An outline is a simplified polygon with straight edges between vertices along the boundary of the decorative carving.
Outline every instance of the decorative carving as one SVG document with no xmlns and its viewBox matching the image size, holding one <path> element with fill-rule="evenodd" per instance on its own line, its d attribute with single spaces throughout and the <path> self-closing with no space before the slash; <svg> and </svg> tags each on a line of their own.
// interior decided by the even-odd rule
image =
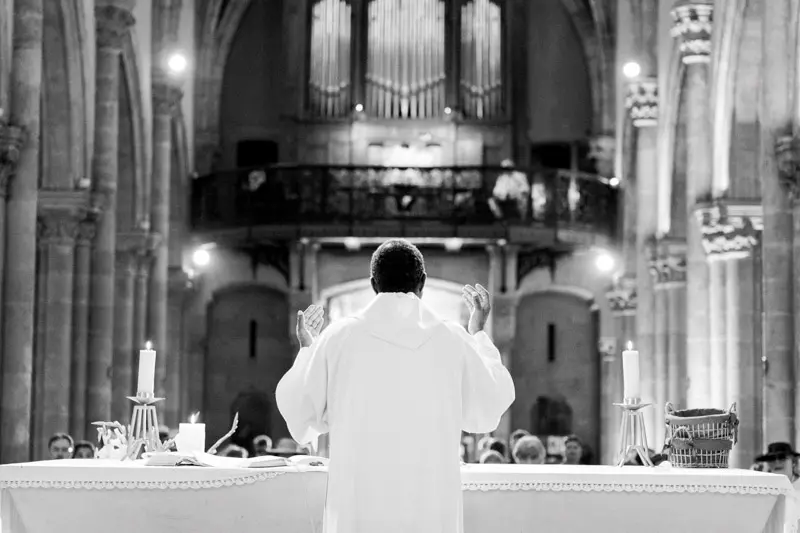
<svg viewBox="0 0 800 533">
<path fill-rule="evenodd" d="M 637 297 L 636 280 L 631 276 L 625 275 L 617 278 L 612 287 L 606 294 L 612 314 L 617 315 L 635 315 L 637 306 Z"/>
<path fill-rule="evenodd" d="M 21 127 L 16 126 L 12 126 L 0 121 L 0 197 L 4 197 L 7 193 L 8 184 L 15 173 L 20 154 L 20 150 L 27 138 L 25 130 Z"/>
<path fill-rule="evenodd" d="M 72 211 L 66 210 L 48 210 L 39 213 L 37 222 L 38 236 L 40 243 L 45 244 L 73 244 L 79 234 L 80 222 L 78 214 Z"/>
<path fill-rule="evenodd" d="M 152 97 L 154 113 L 157 115 L 164 115 L 171 116 L 175 115 L 178 110 L 183 94 L 182 90 L 176 85 L 167 81 L 161 80 L 153 82 L 152 89 Z"/>
<path fill-rule="evenodd" d="M 131 26 L 135 23 L 135 19 L 129 10 L 117 5 L 104 5 L 95 7 L 96 33 L 96 40 L 98 49 L 107 49 L 118 52 L 122 49 L 123 41 L 127 34 Z"/>
<path fill-rule="evenodd" d="M 616 141 L 613 135 L 604 134 L 593 137 L 590 141 L 590 149 L 589 158 L 595 161 L 595 166 L 598 173 L 605 177 L 610 177 L 614 175 L 615 160 L 616 154 Z"/>
<path fill-rule="evenodd" d="M 710 59 L 711 47 L 711 37 L 713 18 L 713 3 L 702 0 L 680 0 L 671 12 L 674 23 L 671 33 L 675 37 L 680 39 L 679 49 L 684 64 L 708 63 Z"/>
<path fill-rule="evenodd" d="M 792 200 L 797 201 L 800 197 L 800 138 L 791 135 L 779 137 L 776 141 L 776 149 L 775 153 L 778 170 L 778 178 Z"/>
<path fill-rule="evenodd" d="M 666 239 L 654 241 L 651 250 L 649 260 L 649 270 L 654 284 L 656 288 L 666 288 L 666 286 L 685 283 L 687 267 L 686 258 L 686 245 L 682 242 Z"/>
<path fill-rule="evenodd" d="M 658 81 L 654 78 L 648 78 L 644 79 L 634 80 L 629 83 L 626 99 L 626 106 L 633 124 L 636 127 L 653 127 L 657 125 L 658 117 Z"/>
<path fill-rule="evenodd" d="M 715 205 L 701 207 L 695 212 L 697 219 L 701 226 L 704 248 L 710 259 L 719 258 L 734 258 L 747 256 L 758 243 L 763 224 L 761 216 L 749 216 L 739 213 L 731 213 L 728 207 L 724 204 L 713 204 Z"/>
<path fill-rule="evenodd" d="M 80 221 L 78 229 L 77 240 L 77 245 L 82 246 L 89 246 L 96 236 L 97 228 L 96 218 L 89 216 Z"/>
</svg>

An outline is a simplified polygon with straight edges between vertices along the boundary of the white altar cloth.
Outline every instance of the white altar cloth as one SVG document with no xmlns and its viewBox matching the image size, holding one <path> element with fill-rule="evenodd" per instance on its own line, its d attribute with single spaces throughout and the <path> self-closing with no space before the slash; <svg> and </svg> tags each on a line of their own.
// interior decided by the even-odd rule
<svg viewBox="0 0 800 533">
<path fill-rule="evenodd" d="M 146 467 L 140 464 L 95 460 L 64 460 L 0 466 L 0 517 L 2 533 L 87 533 L 223 532 L 320 533 L 326 486 L 325 467 L 294 467 L 263 470 L 190 467 Z M 787 477 L 742 470 L 688 470 L 634 467 L 468 465 L 462 468 L 466 533 L 483 533 L 536 531 L 540 533 L 628 532 L 669 533 L 677 532 L 784 533 L 787 514 L 787 497 L 794 493 Z"/>
</svg>

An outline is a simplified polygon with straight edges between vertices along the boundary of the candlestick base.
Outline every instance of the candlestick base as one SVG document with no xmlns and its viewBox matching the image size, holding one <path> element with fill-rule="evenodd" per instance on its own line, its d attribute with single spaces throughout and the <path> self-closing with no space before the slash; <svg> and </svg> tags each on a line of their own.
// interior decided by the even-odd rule
<svg viewBox="0 0 800 533">
<path fill-rule="evenodd" d="M 641 410 L 652 404 L 646 403 L 642 403 L 640 398 L 625 398 L 622 403 L 616 403 L 613 405 L 621 407 L 623 411 L 620 432 L 620 441 L 618 461 L 617 466 L 623 466 L 626 462 L 630 454 L 634 452 L 639 456 L 644 466 L 654 466 L 650 459 L 644 420 Z"/>
<path fill-rule="evenodd" d="M 134 439 L 142 439 L 145 443 L 146 451 L 151 452 L 158 451 L 160 440 L 158 433 L 158 422 L 155 404 L 160 401 L 164 400 L 164 398 L 159 398 L 149 395 L 138 395 L 131 397 L 126 397 L 130 400 L 135 403 L 132 414 L 130 423 L 131 429 L 131 437 Z"/>
</svg>

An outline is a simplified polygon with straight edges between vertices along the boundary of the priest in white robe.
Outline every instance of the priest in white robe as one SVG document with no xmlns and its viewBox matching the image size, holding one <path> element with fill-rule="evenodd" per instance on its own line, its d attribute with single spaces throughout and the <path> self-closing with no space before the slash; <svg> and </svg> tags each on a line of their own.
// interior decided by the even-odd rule
<svg viewBox="0 0 800 533">
<path fill-rule="evenodd" d="M 445 322 L 428 309 L 421 298 L 426 277 L 422 253 L 404 239 L 382 243 L 371 259 L 371 282 L 377 297 L 357 316 L 336 321 L 319 334 L 323 321 L 323 310 L 315 305 L 298 314 L 297 334 L 301 349 L 292 367 L 281 380 L 276 391 L 277 404 L 294 439 L 301 444 L 316 443 L 320 434 L 330 432 L 330 463 L 324 523 L 325 533 L 458 533 L 463 531 L 463 517 L 459 450 L 462 430 L 480 434 L 493 431 L 516 396 L 512 378 L 502 363 L 500 354 L 484 330 L 490 309 L 490 295 L 482 286 L 465 286 L 463 296 L 471 312 L 468 331 L 456 323 Z"/>
</svg>

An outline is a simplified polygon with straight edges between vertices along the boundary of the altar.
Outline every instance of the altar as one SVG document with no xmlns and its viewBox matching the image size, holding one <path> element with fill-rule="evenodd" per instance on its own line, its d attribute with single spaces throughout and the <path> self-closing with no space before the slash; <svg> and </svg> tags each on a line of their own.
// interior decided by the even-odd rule
<svg viewBox="0 0 800 533">
<path fill-rule="evenodd" d="M 0 466 L 0 516 L 2 533 L 81 532 L 147 533 L 164 532 L 238 532 L 320 533 L 326 492 L 326 467 L 292 467 L 269 469 L 225 469 L 194 467 L 145 467 L 141 463 L 94 460 L 64 460 Z M 743 470 L 684 470 L 665 468 L 541 465 L 465 465 L 462 470 L 465 533 L 523 532 L 560 533 L 596 532 L 633 533 L 712 532 L 783 533 L 787 517 L 794 516 L 793 491 L 787 477 Z"/>
</svg>

